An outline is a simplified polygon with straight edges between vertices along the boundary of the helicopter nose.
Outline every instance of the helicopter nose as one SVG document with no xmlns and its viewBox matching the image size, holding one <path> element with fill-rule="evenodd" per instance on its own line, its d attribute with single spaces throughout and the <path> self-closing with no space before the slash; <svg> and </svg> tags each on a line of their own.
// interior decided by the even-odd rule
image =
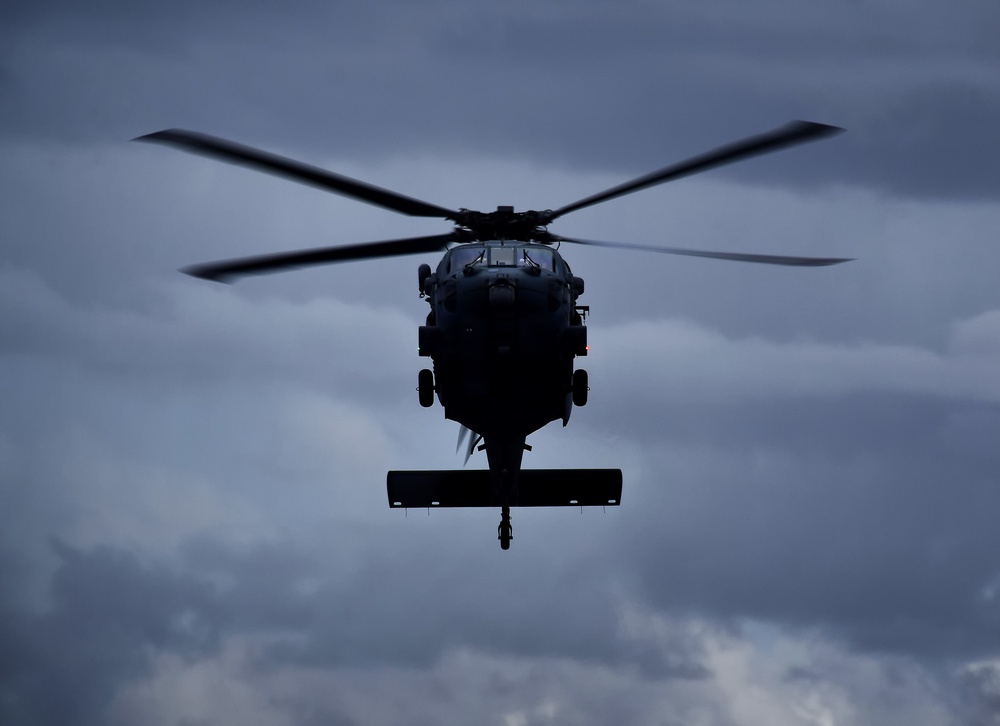
<svg viewBox="0 0 1000 726">
<path fill-rule="evenodd" d="M 489 287 L 489 301 L 492 308 L 499 310 L 506 310 L 512 308 L 515 303 L 515 287 L 510 281 L 504 278 L 500 278 L 492 282 Z"/>
</svg>

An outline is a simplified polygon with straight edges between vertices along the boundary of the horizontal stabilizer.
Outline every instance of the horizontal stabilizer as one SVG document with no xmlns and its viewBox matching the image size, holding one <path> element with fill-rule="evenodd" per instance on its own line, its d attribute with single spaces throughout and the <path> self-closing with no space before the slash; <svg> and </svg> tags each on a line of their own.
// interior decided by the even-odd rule
<svg viewBox="0 0 1000 726">
<path fill-rule="evenodd" d="M 494 499 L 489 470 L 444 470 L 440 471 L 390 471 L 387 475 L 388 502 L 391 508 L 479 507 L 498 507 L 502 504 Z M 521 470 L 518 490 L 509 506 L 533 507 L 542 506 L 616 506 L 620 504 L 622 485 L 622 472 L 618 469 L 551 469 L 547 470 Z"/>
</svg>

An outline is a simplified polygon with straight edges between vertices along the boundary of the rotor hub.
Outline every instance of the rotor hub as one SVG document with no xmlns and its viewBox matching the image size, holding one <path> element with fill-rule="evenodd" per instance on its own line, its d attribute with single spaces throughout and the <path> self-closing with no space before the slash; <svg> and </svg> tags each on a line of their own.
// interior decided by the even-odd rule
<svg viewBox="0 0 1000 726">
<path fill-rule="evenodd" d="M 498 206 L 495 212 L 486 213 L 462 208 L 453 218 L 457 225 L 456 232 L 461 242 L 469 242 L 493 239 L 519 241 L 525 242 L 534 241 L 551 243 L 551 236 L 546 227 L 554 216 L 552 210 L 515 212 L 513 206 Z"/>
</svg>

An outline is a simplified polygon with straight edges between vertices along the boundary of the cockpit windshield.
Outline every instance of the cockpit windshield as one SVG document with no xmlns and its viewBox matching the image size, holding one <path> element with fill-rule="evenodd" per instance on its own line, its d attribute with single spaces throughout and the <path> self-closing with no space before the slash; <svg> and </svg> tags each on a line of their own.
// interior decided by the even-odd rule
<svg viewBox="0 0 1000 726">
<path fill-rule="evenodd" d="M 467 265 L 475 263 L 481 259 L 485 254 L 485 248 L 481 247 L 466 246 L 463 246 L 452 249 L 449 256 L 449 272 L 457 272 Z"/>
<path fill-rule="evenodd" d="M 468 265 L 479 264 L 494 267 L 527 267 L 554 272 L 556 268 L 554 251 L 541 245 L 520 246 L 516 245 L 478 246 L 470 246 L 452 248 L 449 257 L 449 271 L 453 273 L 459 271 Z"/>
<path fill-rule="evenodd" d="M 555 270 L 555 258 L 553 250 L 545 247 L 537 246 L 529 248 L 521 248 L 519 255 L 519 265 L 533 267 L 537 267 L 541 269 L 554 272 Z"/>
</svg>

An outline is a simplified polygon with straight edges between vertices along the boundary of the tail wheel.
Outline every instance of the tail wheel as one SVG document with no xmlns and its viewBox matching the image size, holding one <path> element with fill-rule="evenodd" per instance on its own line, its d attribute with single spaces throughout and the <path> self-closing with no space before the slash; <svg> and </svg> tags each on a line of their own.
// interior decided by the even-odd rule
<svg viewBox="0 0 1000 726">
<path fill-rule="evenodd" d="M 588 380 L 588 374 L 586 370 L 580 369 L 573 372 L 572 385 L 572 399 L 575 406 L 584 406 L 587 402 L 589 389 Z"/>
<path fill-rule="evenodd" d="M 418 390 L 420 405 L 424 407 L 429 407 L 433 406 L 434 400 L 434 387 L 433 374 L 430 369 L 423 369 L 419 372 L 418 379 Z"/>
<path fill-rule="evenodd" d="M 512 529 L 510 519 L 510 509 L 508 505 L 501 508 L 501 522 L 498 528 L 498 537 L 502 550 L 508 550 L 510 546 L 510 542 L 512 538 Z"/>
</svg>

